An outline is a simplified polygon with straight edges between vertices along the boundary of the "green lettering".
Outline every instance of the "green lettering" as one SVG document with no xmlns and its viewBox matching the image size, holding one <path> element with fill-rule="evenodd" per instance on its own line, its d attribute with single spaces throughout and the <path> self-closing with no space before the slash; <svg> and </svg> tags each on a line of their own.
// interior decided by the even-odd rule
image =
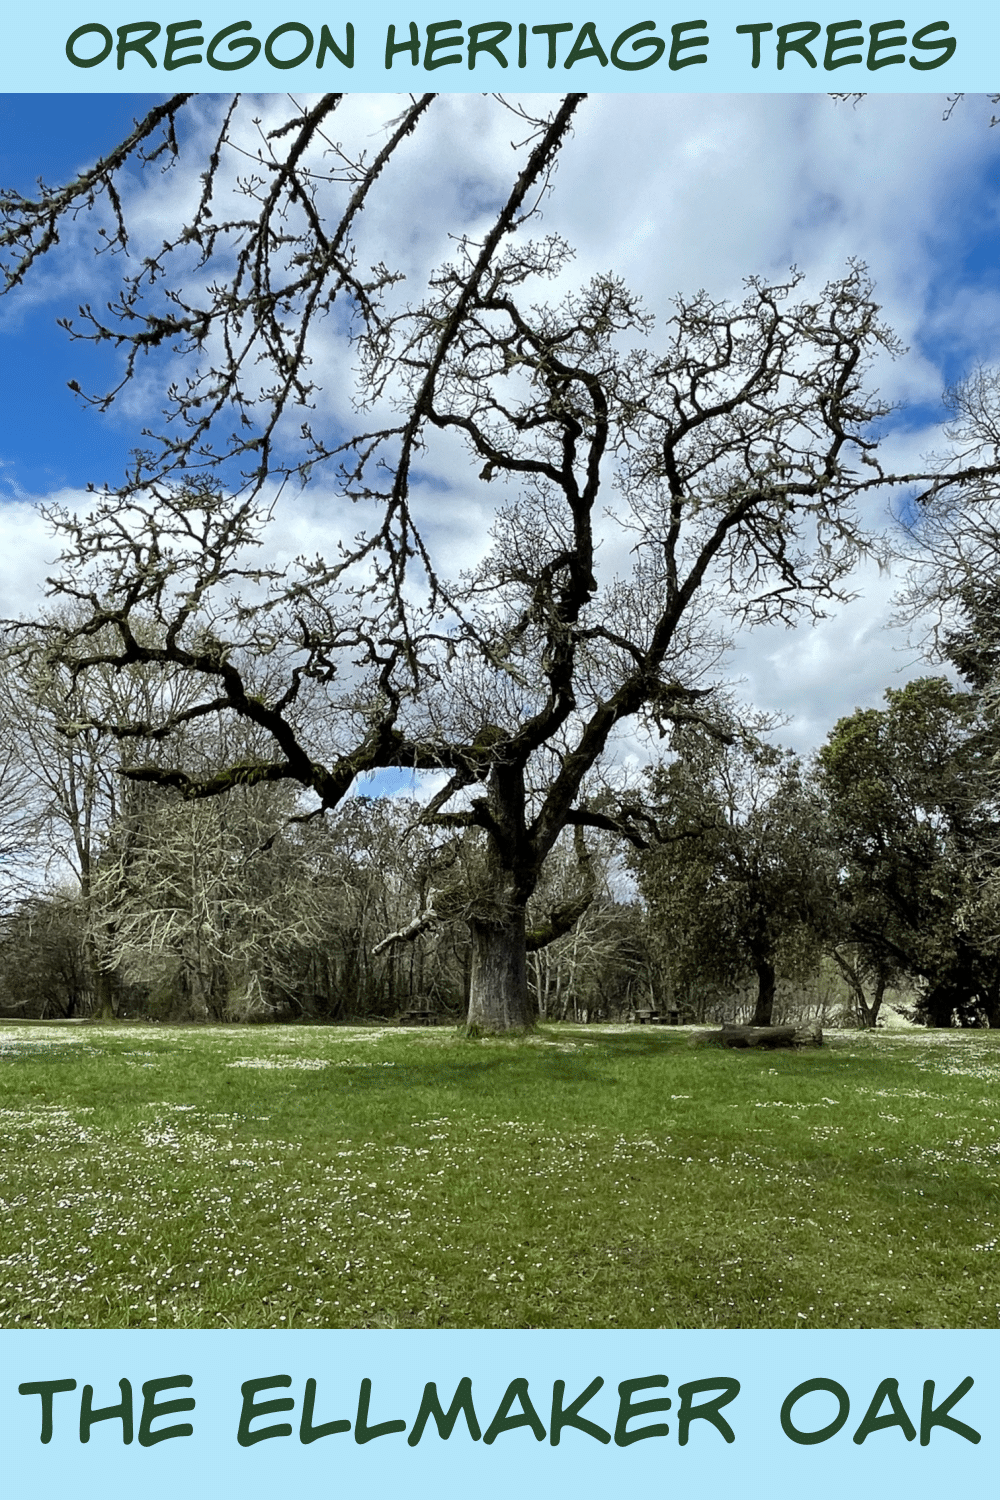
<svg viewBox="0 0 1000 1500">
<path fill-rule="evenodd" d="M 680 55 L 681 51 L 691 47 L 709 45 L 708 34 L 685 39 L 681 38 L 683 32 L 708 26 L 706 20 L 696 20 L 691 22 L 679 23 L 671 26 L 672 43 L 668 63 L 669 68 L 674 71 L 687 66 L 707 62 L 707 53 L 682 59 Z"/>
<path fill-rule="evenodd" d="M 193 1379 L 190 1375 L 178 1375 L 148 1381 L 142 1384 L 143 1404 L 138 1437 L 139 1445 L 149 1447 L 168 1439 L 191 1436 L 194 1428 L 190 1423 L 182 1423 L 153 1432 L 152 1423 L 157 1417 L 196 1409 L 194 1397 L 184 1397 L 158 1404 L 155 1398 L 163 1390 L 192 1387 Z"/>
<path fill-rule="evenodd" d="M 948 1428 L 975 1445 L 981 1441 L 981 1433 L 949 1415 L 950 1409 L 967 1394 L 974 1384 L 972 1376 L 965 1378 L 955 1390 L 937 1407 L 933 1406 L 935 1384 L 933 1380 L 924 1381 L 920 1429 L 920 1446 L 927 1446 L 930 1441 L 932 1427 L 941 1426 Z"/>
<path fill-rule="evenodd" d="M 284 23 L 273 30 L 268 37 L 264 46 L 265 58 L 270 65 L 276 68 L 286 70 L 298 66 L 308 58 L 313 48 L 314 40 L 311 30 L 302 23 L 292 21 Z M 298 32 L 303 36 L 304 42 L 303 50 L 293 58 L 286 60 L 279 59 L 274 53 L 274 44 L 278 38 L 290 32 Z"/>
<path fill-rule="evenodd" d="M 240 69 L 247 66 L 255 60 L 261 49 L 261 42 L 255 37 L 235 37 L 237 32 L 251 29 L 252 24 L 249 20 L 230 24 L 216 33 L 208 47 L 206 58 L 209 65 L 217 70 L 230 71 Z M 244 48 L 247 54 L 232 61 L 218 60 L 217 50 L 225 40 L 230 39 L 226 50 L 230 53 L 234 53 Z"/>
<path fill-rule="evenodd" d="M 511 1382 L 491 1423 L 484 1436 L 483 1440 L 486 1445 L 492 1444 L 500 1433 L 525 1426 L 530 1426 L 537 1441 L 543 1441 L 545 1437 L 545 1429 L 533 1406 L 528 1393 L 528 1381 L 524 1378 L 517 1378 Z M 522 1411 L 520 1415 L 510 1416 L 509 1413 L 515 1399 L 520 1400 Z"/>
<path fill-rule="evenodd" d="M 633 71 L 644 69 L 658 62 L 666 49 L 665 41 L 658 36 L 646 37 L 632 41 L 631 50 L 635 55 L 647 50 L 652 55 L 632 61 L 624 61 L 620 54 L 625 43 L 644 31 L 655 30 L 656 22 L 646 21 L 629 27 L 618 36 L 612 47 L 610 56 L 612 65 L 622 70 Z"/>
<path fill-rule="evenodd" d="M 67 39 L 65 50 L 68 61 L 76 67 L 85 68 L 94 67 L 107 59 L 113 47 L 112 33 L 100 23 L 89 23 L 77 28 Z M 76 44 L 85 34 L 95 32 L 101 35 L 103 42 L 103 49 L 92 58 L 80 58 L 75 51 Z"/>
<path fill-rule="evenodd" d="M 939 21 L 922 27 L 914 34 L 911 44 L 920 50 L 927 51 L 940 50 L 943 55 L 933 61 L 921 62 L 912 57 L 909 60 L 911 67 L 924 71 L 940 67 L 952 57 L 957 47 L 956 39 L 950 36 L 933 40 L 927 40 L 931 33 L 938 31 L 948 31 L 950 25 L 945 21 Z"/>
<path fill-rule="evenodd" d="M 434 53 L 449 46 L 462 48 L 461 20 L 451 20 L 428 24 L 426 28 L 427 39 L 423 65 L 426 70 L 433 70 L 442 66 L 461 63 L 462 59 L 461 52 L 454 52 L 444 57 L 435 58 Z M 452 32 L 450 35 L 438 36 L 442 32 Z M 458 27 L 458 35 L 454 34 Z"/>
<path fill-rule="evenodd" d="M 869 27 L 870 42 L 867 59 L 867 68 L 872 71 L 888 65 L 905 63 L 905 55 L 901 51 L 890 56 L 878 60 L 878 53 L 891 46 L 906 47 L 906 34 L 896 34 L 882 38 L 882 33 L 903 27 L 905 23 L 901 19 L 875 24 Z"/>
<path fill-rule="evenodd" d="M 183 49 L 189 47 L 199 47 L 204 45 L 204 39 L 202 35 L 184 38 L 179 35 L 182 31 L 188 31 L 201 26 L 201 20 L 193 20 L 184 22 L 168 24 L 166 28 L 167 43 L 164 54 L 163 65 L 165 70 L 170 71 L 185 65 L 199 63 L 203 60 L 201 54 L 176 56 Z"/>
<path fill-rule="evenodd" d="M 816 61 L 808 49 L 808 44 L 819 36 L 821 28 L 818 23 L 810 22 L 784 24 L 777 27 L 777 68 L 783 70 L 786 55 L 793 52 L 802 56 L 812 69 L 817 66 Z M 797 39 L 793 40 L 793 33 L 805 33 Z"/>
<path fill-rule="evenodd" d="M 699 1419 L 707 1420 L 719 1431 L 727 1443 L 735 1442 L 735 1433 L 721 1413 L 721 1407 L 727 1405 L 736 1398 L 740 1390 L 740 1381 L 730 1377 L 714 1377 L 681 1384 L 678 1388 L 680 1403 L 678 1411 L 678 1446 L 687 1445 L 690 1423 Z M 714 1400 L 692 1405 L 692 1396 L 717 1389 L 720 1393 Z"/>
<path fill-rule="evenodd" d="M 636 1391 L 656 1387 L 666 1387 L 669 1378 L 661 1374 L 622 1382 L 618 1387 L 620 1402 L 614 1437 L 615 1443 L 623 1448 L 643 1439 L 668 1435 L 670 1427 L 665 1423 L 653 1424 L 630 1433 L 626 1430 L 628 1422 L 632 1416 L 668 1410 L 672 1404 L 669 1397 L 657 1398 L 634 1404 L 631 1398 Z"/>
<path fill-rule="evenodd" d="M 313 1427 L 313 1421 L 317 1383 L 312 1377 L 306 1380 L 299 1435 L 300 1442 L 307 1445 L 323 1437 L 352 1430 L 349 1419 L 338 1419 Z"/>
<path fill-rule="evenodd" d="M 563 66 L 568 69 L 578 61 L 593 57 L 597 58 L 603 68 L 608 65 L 608 59 L 598 39 L 594 22 L 583 23 Z"/>
<path fill-rule="evenodd" d="M 755 70 L 759 67 L 761 59 L 761 34 L 773 30 L 773 24 L 769 22 L 738 25 L 736 29 L 736 34 L 751 34 L 753 39 L 752 61 L 751 65 Z"/>
<path fill-rule="evenodd" d="M 284 1411 L 291 1411 L 294 1407 L 294 1398 L 282 1397 L 256 1404 L 253 1398 L 261 1391 L 274 1388 L 288 1388 L 292 1383 L 292 1377 L 285 1374 L 245 1381 L 240 1387 L 243 1401 L 236 1438 L 240 1446 L 247 1447 L 271 1438 L 291 1436 L 292 1430 L 291 1423 L 279 1423 L 250 1432 L 250 1423 L 255 1417 Z"/>
<path fill-rule="evenodd" d="M 827 41 L 823 65 L 825 70 L 831 71 L 843 66 L 863 62 L 863 53 L 855 53 L 845 57 L 835 58 L 835 53 L 847 47 L 864 45 L 864 37 L 860 34 L 839 38 L 837 34 L 842 31 L 860 27 L 862 23 L 859 19 L 831 24 L 826 27 Z"/>
<path fill-rule="evenodd" d="M 409 51 L 411 55 L 411 63 L 414 67 L 419 63 L 420 50 L 419 35 L 416 23 L 412 21 L 409 24 L 409 42 L 396 43 L 395 39 L 396 29 L 392 23 L 388 27 L 385 55 L 385 69 L 392 69 L 393 59 L 396 54 L 403 51 Z"/>
<path fill-rule="evenodd" d="M 416 1419 L 407 1440 L 408 1446 L 415 1446 L 419 1443 L 429 1418 L 433 1416 L 440 1437 L 445 1441 L 450 1438 L 460 1413 L 464 1413 L 468 1429 L 473 1440 L 478 1441 L 482 1435 L 473 1404 L 470 1377 L 463 1377 L 459 1382 L 450 1407 L 446 1413 L 442 1410 L 435 1382 L 426 1383 Z"/>
<path fill-rule="evenodd" d="M 603 1378 L 597 1377 L 586 1388 L 578 1398 L 567 1408 L 562 1405 L 566 1382 L 559 1380 L 554 1381 L 550 1428 L 550 1445 L 555 1446 L 559 1445 L 562 1428 L 566 1426 L 575 1427 L 604 1444 L 610 1443 L 611 1437 L 608 1432 L 580 1415 L 582 1409 L 603 1386 Z"/>
<path fill-rule="evenodd" d="M 316 68 L 322 68 L 328 51 L 333 53 L 338 62 L 349 69 L 353 69 L 354 63 L 355 32 L 352 22 L 347 22 L 345 28 L 345 47 L 343 52 L 334 40 L 328 26 L 324 23 L 321 30 L 320 41 L 316 61 Z"/>
<path fill-rule="evenodd" d="M 118 1418 L 122 1420 L 123 1445 L 131 1444 L 133 1437 L 132 1391 L 130 1382 L 124 1378 L 118 1381 L 122 1399 L 119 1405 L 98 1409 L 92 1408 L 93 1386 L 87 1385 L 83 1386 L 79 1428 L 80 1443 L 88 1443 L 90 1439 L 90 1429 L 96 1422 Z"/>
<path fill-rule="evenodd" d="M 152 41 L 160 34 L 161 28 L 157 22 L 137 22 L 117 27 L 118 44 L 117 49 L 117 68 L 121 71 L 124 67 L 124 60 L 126 52 L 135 52 L 142 56 L 151 68 L 155 69 L 157 65 L 156 59 L 148 48 L 148 43 Z M 135 38 L 131 39 L 132 33 L 139 33 Z"/>
<path fill-rule="evenodd" d="M 896 1426 L 902 1429 L 907 1441 L 912 1441 L 916 1435 L 916 1431 L 900 1400 L 898 1392 L 898 1379 L 888 1378 L 882 1381 L 877 1388 L 867 1411 L 853 1439 L 855 1444 L 861 1445 L 872 1432 Z M 892 1411 L 883 1416 L 878 1415 L 883 1402 L 887 1397 Z"/>
<path fill-rule="evenodd" d="M 47 1444 L 51 1441 L 53 1430 L 53 1397 L 55 1393 L 75 1390 L 77 1384 L 74 1379 L 64 1379 L 51 1381 L 27 1382 L 19 1385 L 18 1390 L 21 1395 L 37 1395 L 41 1396 L 42 1414 L 40 1440 L 42 1444 Z"/>
<path fill-rule="evenodd" d="M 532 26 L 532 34 L 543 34 L 548 36 L 548 52 L 547 67 L 552 70 L 556 65 L 557 58 L 556 53 L 556 36 L 561 33 L 572 31 L 573 27 L 571 22 Z"/>
<path fill-rule="evenodd" d="M 406 1422 L 401 1419 L 391 1420 L 369 1427 L 368 1422 L 370 1400 L 372 1385 L 371 1379 L 362 1379 L 360 1390 L 358 1410 L 355 1428 L 355 1441 L 359 1444 L 365 1444 L 380 1437 L 405 1430 Z"/>
<path fill-rule="evenodd" d="M 476 57 L 482 52 L 489 52 L 504 69 L 508 66 L 506 58 L 498 45 L 512 33 L 512 27 L 509 23 L 501 21 L 471 25 L 468 29 L 469 40 L 468 63 L 469 70 L 474 70 Z"/>
<path fill-rule="evenodd" d="M 849 1417 L 850 1403 L 847 1391 L 835 1381 L 819 1377 L 801 1383 L 789 1393 L 782 1405 L 780 1416 L 781 1426 L 787 1437 L 802 1445 L 812 1445 L 824 1442 L 841 1430 Z M 813 1432 L 804 1432 L 795 1427 L 791 1418 L 791 1412 L 797 1401 L 806 1395 L 819 1390 L 828 1391 L 837 1398 L 839 1405 L 837 1417 L 825 1427 Z"/>
</svg>

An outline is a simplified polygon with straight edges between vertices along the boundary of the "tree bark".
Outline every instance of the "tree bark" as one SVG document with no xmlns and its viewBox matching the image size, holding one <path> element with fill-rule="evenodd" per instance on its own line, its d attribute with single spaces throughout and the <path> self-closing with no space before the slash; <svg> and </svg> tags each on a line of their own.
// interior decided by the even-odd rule
<svg viewBox="0 0 1000 1500">
<path fill-rule="evenodd" d="M 497 1033 L 533 1027 L 535 1018 L 528 996 L 525 909 L 514 907 L 492 919 L 471 919 L 472 959 L 468 1027 L 470 1033 Z"/>
<path fill-rule="evenodd" d="M 771 1025 L 775 993 L 775 969 L 770 960 L 764 957 L 756 957 L 754 965 L 758 980 L 758 993 L 755 1010 L 751 1023 L 752 1027 L 767 1027 Z"/>
<path fill-rule="evenodd" d="M 209 1018 L 208 994 L 209 988 L 199 965 L 195 964 L 186 969 L 181 989 L 182 994 L 186 994 L 186 1002 L 182 1019 L 200 1022 L 207 1022 Z"/>
<path fill-rule="evenodd" d="M 874 997 L 870 1006 L 865 1002 L 862 1008 L 863 1026 L 868 1029 L 873 1029 L 877 1027 L 880 1010 L 883 1002 L 886 985 L 884 977 L 880 975 L 877 980 Z"/>
<path fill-rule="evenodd" d="M 695 1034 L 690 1040 L 690 1045 L 714 1045 L 729 1048 L 756 1048 L 771 1049 L 781 1047 L 823 1046 L 822 1031 L 818 1022 L 810 1022 L 799 1025 L 771 1026 L 758 1028 L 750 1026 L 724 1025 L 722 1031 L 703 1035 Z"/>
<path fill-rule="evenodd" d="M 534 1028 L 536 1011 L 528 995 L 526 905 L 537 881 L 540 862 L 530 848 L 525 825 L 526 793 L 522 763 L 494 764 L 487 779 L 487 801 L 490 821 L 481 902 L 468 918 L 472 952 L 467 1030 L 470 1034 L 499 1033 Z"/>
<path fill-rule="evenodd" d="M 116 1019 L 113 997 L 112 979 L 110 973 L 98 964 L 93 969 L 94 1003 L 92 1018 L 98 1021 L 110 1021 Z"/>
</svg>

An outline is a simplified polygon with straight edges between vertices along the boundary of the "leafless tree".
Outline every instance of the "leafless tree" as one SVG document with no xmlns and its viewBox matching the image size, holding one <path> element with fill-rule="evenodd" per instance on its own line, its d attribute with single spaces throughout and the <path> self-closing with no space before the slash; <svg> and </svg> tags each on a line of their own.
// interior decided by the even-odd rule
<svg viewBox="0 0 1000 1500">
<path fill-rule="evenodd" d="M 896 551 L 911 567 L 898 597 L 902 618 L 926 633 L 922 643 L 934 661 L 950 660 L 974 690 L 986 693 L 995 705 L 1000 695 L 1000 625 L 996 622 L 1000 594 L 1000 492 L 995 470 L 1000 457 L 1000 371 L 982 366 L 947 392 L 945 398 L 951 421 L 945 430 L 951 448 L 936 459 L 942 477 L 915 502 L 908 504 L 901 515 Z M 964 483 L 950 481 L 954 469 L 974 471 Z"/>
<path fill-rule="evenodd" d="M 0 911 L 6 910 L 30 888 L 30 857 L 37 830 L 37 809 L 25 780 L 10 722 L 0 724 Z"/>
<path fill-rule="evenodd" d="M 184 803 L 170 788 L 134 787 L 98 860 L 93 887 L 93 921 L 106 932 L 106 962 L 128 982 L 170 989 L 173 1017 L 192 1020 L 268 1018 L 288 993 L 298 951 L 319 942 L 325 916 L 322 899 L 306 860 L 287 831 L 291 788 L 242 788 L 229 798 Z"/>
<path fill-rule="evenodd" d="M 93 1011 L 106 1018 L 114 1013 L 105 926 L 93 918 L 93 890 L 97 861 L 120 811 L 123 763 L 133 748 L 99 726 L 103 723 L 149 718 L 160 712 L 176 712 L 185 702 L 189 684 L 174 672 L 172 679 L 156 664 L 121 673 L 107 663 L 87 673 L 85 696 L 70 667 L 60 663 L 48 650 L 52 636 L 75 630 L 84 620 L 79 610 L 65 609 L 50 613 L 34 626 L 14 631 L 0 657 L 0 733 L 7 789 L 0 815 L 17 850 L 16 872 L 20 889 L 62 883 L 69 874 L 78 886 L 78 907 Z M 114 648 L 114 638 L 107 630 L 101 638 L 106 648 Z"/>
<path fill-rule="evenodd" d="M 156 751 L 127 774 L 198 800 L 242 786 L 293 782 L 328 810 L 339 804 L 363 772 L 395 766 L 445 773 L 421 817 L 455 840 L 458 873 L 394 938 L 402 940 L 460 909 L 473 941 L 469 1026 L 495 1031 L 531 1025 L 526 955 L 569 930 L 590 899 L 584 831 L 597 829 L 641 845 L 656 831 L 635 798 L 595 793 L 593 777 L 625 727 L 697 720 L 730 629 L 815 614 L 843 594 L 859 552 L 869 545 L 854 502 L 894 479 L 880 467 L 874 425 L 888 410 L 864 385 L 872 355 L 895 348 L 862 265 L 808 297 L 797 274 L 776 285 L 752 277 L 741 304 L 718 303 L 706 291 L 680 300 L 656 342 L 651 316 L 613 273 L 567 293 L 571 253 L 559 239 L 524 233 L 581 101 L 570 95 L 546 118 L 529 122 L 509 191 L 485 232 L 456 238 L 451 260 L 431 277 L 425 293 L 401 305 L 384 263 L 362 275 L 352 246 L 358 211 L 431 104 L 413 101 L 370 162 L 336 147 L 329 170 L 318 169 L 313 150 L 336 105 L 326 100 L 267 135 L 243 180 L 244 216 L 213 217 L 212 196 L 231 129 L 227 114 L 195 213 L 124 286 L 109 316 L 84 309 L 84 333 L 125 347 L 127 380 L 139 354 L 172 344 L 192 367 L 168 392 L 170 420 L 118 492 L 101 494 L 87 517 L 57 516 L 66 550 L 54 588 L 86 612 L 85 623 L 51 634 L 50 653 L 84 689 L 90 672 L 150 665 L 185 673 L 200 689 L 184 708 L 93 722 Z M 359 531 L 335 510 L 328 553 L 283 570 L 252 562 L 270 513 L 272 476 L 313 477 L 325 467 L 360 520 Z M 312 400 L 310 340 L 337 300 L 351 312 L 358 364 L 358 402 L 373 418 L 348 436 L 309 418 L 291 455 L 277 438 L 291 405 Z M 463 444 L 484 504 L 496 493 L 489 540 L 475 564 L 457 573 L 416 480 L 427 452 Z M 206 774 L 169 758 L 172 736 L 207 718 L 249 723 L 270 748 Z M 526 916 L 546 863 L 567 828 L 579 835 L 579 893 L 539 921 Z M 15 279 L 93 181 L 12 211 L 26 249 Z M 196 247 L 203 273 L 220 272 L 203 295 L 169 277 L 174 258 Z"/>
<path fill-rule="evenodd" d="M 92 973 L 88 971 L 82 905 L 78 889 L 67 884 L 58 884 L 26 894 L 0 916 L 0 1009 L 6 1014 L 20 1014 L 43 1020 L 49 1016 L 76 1018 L 87 1014 L 93 1004 Z"/>
</svg>

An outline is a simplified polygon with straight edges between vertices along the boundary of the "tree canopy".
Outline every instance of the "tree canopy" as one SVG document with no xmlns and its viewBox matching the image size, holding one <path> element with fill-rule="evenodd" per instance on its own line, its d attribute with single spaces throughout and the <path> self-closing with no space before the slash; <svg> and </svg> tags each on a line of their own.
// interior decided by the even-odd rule
<svg viewBox="0 0 1000 1500">
<path fill-rule="evenodd" d="M 659 829 L 659 841 L 633 858 L 667 968 L 675 984 L 714 983 L 721 991 L 731 990 L 752 975 L 758 989 L 751 1025 L 771 1025 L 778 969 L 793 978 L 815 962 L 832 923 L 833 871 L 823 807 L 797 759 L 732 724 L 727 732 L 685 725 L 672 736 L 673 759 L 650 772 L 648 805 Z"/>
<path fill-rule="evenodd" d="M 995 917 L 982 895 L 996 877 L 998 811 L 991 732 L 973 695 L 958 691 L 943 678 L 923 678 L 886 692 L 886 708 L 861 710 L 837 723 L 819 757 L 820 775 L 827 794 L 842 865 L 842 894 L 850 935 L 875 966 L 911 974 L 923 983 L 921 1007 L 930 1025 L 949 1026 L 954 1016 L 967 1024 L 982 1016 L 992 1025 L 1000 1024 L 1000 984 Z"/>
</svg>

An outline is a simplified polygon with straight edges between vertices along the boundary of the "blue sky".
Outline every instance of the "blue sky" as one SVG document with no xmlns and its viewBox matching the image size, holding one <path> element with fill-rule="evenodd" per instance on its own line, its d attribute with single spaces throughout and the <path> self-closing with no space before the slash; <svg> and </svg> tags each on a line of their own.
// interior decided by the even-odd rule
<svg viewBox="0 0 1000 1500">
<path fill-rule="evenodd" d="M 1000 364 L 1000 129 L 990 129 L 990 103 L 967 97 L 943 123 L 944 99 L 927 96 L 870 96 L 854 107 L 813 96 L 647 96 L 595 96 L 586 106 L 562 161 L 544 227 L 561 231 L 578 249 L 574 278 L 612 267 L 635 285 L 662 319 L 674 292 L 704 285 L 716 296 L 738 296 L 745 274 L 780 275 L 795 262 L 814 286 L 841 273 L 850 255 L 869 262 L 888 320 L 910 348 L 906 358 L 877 372 L 883 392 L 906 407 L 892 422 L 888 449 L 894 462 L 913 463 L 940 438 L 941 389 L 978 363 Z M 2 420 L 0 437 L 0 613 L 31 612 L 53 548 L 32 506 L 52 496 L 72 505 L 88 483 L 115 483 L 144 423 L 156 421 L 159 376 L 152 364 L 142 387 L 104 417 L 85 407 L 66 387 L 72 377 L 89 390 L 113 383 L 116 356 L 70 340 L 55 324 L 85 299 L 111 296 L 116 265 L 94 258 L 79 226 L 16 295 L 0 302 Z M 805 749 L 822 739 L 836 717 L 861 703 L 877 703 L 885 687 L 928 667 L 889 624 L 893 582 L 870 569 L 859 574 L 860 601 L 815 631 L 763 631 L 740 641 L 732 663 L 746 695 L 790 719 L 784 740 Z M 476 98 L 453 96 L 410 184 L 400 184 L 399 214 L 370 225 L 415 277 L 447 252 L 440 228 L 486 201 L 503 174 L 509 130 L 481 131 Z M 111 146 L 160 95 L 11 95 L 0 97 L 0 183 L 31 193 L 36 177 L 59 183 Z M 463 474 L 445 462 L 427 475 L 428 490 L 456 496 L 456 553 L 475 547 L 475 499 Z M 329 544 L 329 521 L 320 496 L 306 496 L 287 527 L 286 548 L 309 550 Z M 149 243 L 157 243 L 157 212 L 169 213 L 171 188 L 153 178 L 127 187 L 127 201 Z M 345 357 L 331 343 L 321 374 L 332 414 Z M 217 101 L 207 97 L 193 128 L 206 129 Z M 263 113 L 285 108 L 283 96 L 260 96 Z M 437 162 L 446 146 L 457 159 Z"/>
<path fill-rule="evenodd" d="M 3 412 L 0 483 L 8 494 L 14 489 L 40 495 L 68 486 L 79 487 L 90 481 L 116 478 L 127 456 L 130 435 L 117 423 L 102 421 L 67 390 L 67 381 L 86 371 L 97 385 L 96 369 L 113 372 L 114 356 L 72 343 L 56 323 L 56 316 L 76 311 L 73 305 L 57 309 L 46 301 L 33 307 L 4 308 L 3 357 L 0 361 L 0 408 Z M 144 95 L 28 95 L 0 95 L 0 184 L 34 196 L 39 176 L 49 185 L 59 185 L 116 144 L 132 126 L 160 97 Z"/>
<path fill-rule="evenodd" d="M 0 382 L 4 416 L 0 452 L 0 482 L 7 491 L 42 495 L 63 487 L 116 478 L 137 433 L 124 422 L 100 418 L 67 390 L 67 381 L 80 377 L 85 387 L 96 388 L 113 377 L 117 364 L 114 352 L 71 341 L 55 320 L 77 310 L 73 297 L 30 302 L 21 296 L 0 307 L 3 348 Z M 117 94 L 43 95 L 0 95 L 0 184 L 33 195 L 39 176 L 49 185 L 62 183 L 117 142 L 137 118 L 166 96 Z M 948 327 L 948 313 L 957 296 L 979 292 L 992 299 L 1000 283 L 1000 130 L 994 132 L 996 149 L 980 153 L 977 175 L 959 204 L 951 203 L 940 224 L 940 245 L 930 244 L 932 271 L 925 294 L 925 321 L 915 345 L 940 369 L 944 383 L 959 378 L 970 362 L 968 329 Z M 936 415 L 937 402 L 912 401 L 899 419 L 904 425 L 919 425 Z M 989 139 L 988 117 L 980 100 L 965 100 L 959 107 Z M 940 113 L 941 101 L 918 97 L 898 102 L 914 106 L 921 114 Z M 838 106 L 844 115 L 887 103 L 871 99 L 858 106 Z M 941 127 L 958 136 L 962 114 Z M 835 200 L 814 205 L 817 216 L 835 209 Z M 787 254 L 794 259 L 796 246 L 790 241 Z"/>
</svg>

